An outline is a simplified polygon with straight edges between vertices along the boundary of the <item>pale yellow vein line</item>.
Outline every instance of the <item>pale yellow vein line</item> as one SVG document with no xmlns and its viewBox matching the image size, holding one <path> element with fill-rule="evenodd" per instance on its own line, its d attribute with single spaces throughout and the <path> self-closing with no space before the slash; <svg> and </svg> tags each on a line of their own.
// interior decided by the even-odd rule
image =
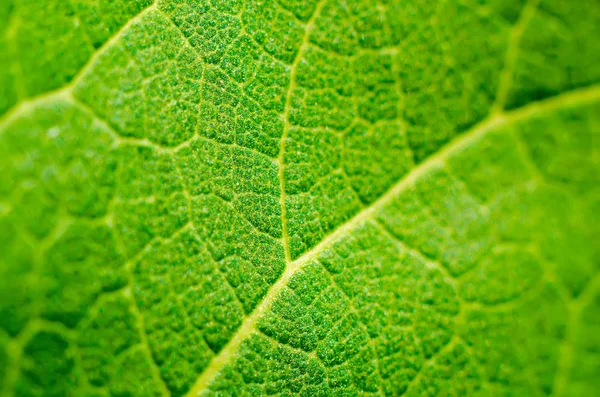
<svg viewBox="0 0 600 397">
<path fill-rule="evenodd" d="M 577 342 L 578 326 L 581 322 L 582 311 L 591 303 L 598 293 L 600 286 L 600 274 L 596 274 L 588 283 L 581 294 L 569 304 L 569 319 L 565 337 L 560 347 L 558 366 L 554 380 L 552 391 L 552 396 L 566 396 L 568 392 L 568 387 L 576 357 L 575 346 Z"/>
<path fill-rule="evenodd" d="M 500 75 L 500 79 L 495 102 L 492 108 L 492 112 L 500 112 L 504 107 L 508 98 L 509 90 L 513 81 L 513 75 L 519 52 L 519 47 L 524 31 L 535 12 L 540 0 L 528 0 L 524 6 L 516 23 L 511 30 L 508 41 L 508 47 L 506 51 L 504 67 Z"/>
<path fill-rule="evenodd" d="M 414 388 L 419 385 L 425 373 L 429 370 L 433 368 L 436 363 L 446 354 L 452 352 L 462 341 L 460 337 L 454 334 L 445 345 L 425 361 L 418 370 L 416 376 L 410 380 L 406 389 L 400 396 L 404 396 L 414 394 Z"/>
<path fill-rule="evenodd" d="M 15 10 L 13 9 L 13 14 L 10 15 L 10 21 L 6 33 L 6 38 L 8 39 L 8 43 L 13 59 L 11 63 L 11 69 L 12 69 L 14 78 L 13 85 L 16 91 L 17 97 L 19 101 L 26 96 L 26 90 L 23 77 L 22 63 L 20 57 L 20 50 L 17 44 L 17 31 L 21 21 L 14 14 Z"/>
<path fill-rule="evenodd" d="M 544 100 L 530 104 L 504 114 L 494 114 L 453 140 L 406 175 L 377 200 L 327 236 L 317 245 L 293 262 L 289 263 L 281 277 L 270 289 L 263 300 L 257 307 L 245 320 L 232 338 L 218 355 L 214 357 L 210 364 L 200 376 L 194 386 L 186 395 L 188 397 L 197 396 L 208 387 L 213 379 L 234 355 L 244 340 L 248 338 L 255 329 L 258 321 L 298 269 L 318 256 L 324 249 L 368 219 L 399 195 L 403 190 L 431 170 L 444 163 L 449 156 L 481 138 L 490 130 L 528 119 L 552 110 L 600 100 L 600 84 L 590 87 L 572 91 Z"/>
<path fill-rule="evenodd" d="M 289 236 L 287 228 L 286 211 L 285 177 L 284 173 L 285 159 L 285 153 L 286 143 L 290 128 L 290 112 L 293 92 L 296 85 L 296 78 L 298 67 L 303 58 L 304 53 L 308 47 L 310 34 L 314 27 L 315 22 L 320 13 L 325 1 L 321 0 L 315 9 L 311 17 L 306 24 L 302 42 L 291 66 L 290 75 L 290 81 L 286 95 L 286 99 L 284 107 L 284 127 L 280 143 L 280 147 L 278 159 L 280 188 L 280 201 L 282 229 L 282 241 L 285 253 L 286 265 L 292 261 L 290 251 Z"/>
<path fill-rule="evenodd" d="M 0 132 L 4 129 L 5 125 L 29 110 L 37 104 L 67 96 L 68 97 L 71 92 L 86 73 L 93 68 L 99 58 L 121 38 L 124 32 L 153 10 L 156 9 L 156 1 L 153 4 L 147 7 L 125 24 L 96 51 L 92 55 L 87 62 L 71 80 L 70 82 L 61 87 L 23 100 L 14 106 L 3 115 L 0 120 Z"/>
<path fill-rule="evenodd" d="M 327 267 L 322 265 L 330 279 L 333 286 L 339 290 L 346 298 L 350 307 L 350 311 L 355 314 L 359 322 L 364 328 L 364 332 L 366 333 L 369 347 L 372 352 L 375 364 L 375 370 L 379 378 L 379 391 L 382 396 L 387 396 L 384 387 L 384 380 L 381 369 L 381 359 L 374 338 L 370 335 L 367 324 L 362 319 L 357 305 L 355 301 L 344 289 L 338 282 L 332 273 Z"/>
<path fill-rule="evenodd" d="M 13 397 L 16 395 L 15 390 L 15 385 L 19 377 L 22 365 L 22 361 L 25 361 L 27 353 L 23 350 L 27 343 L 32 340 L 34 336 L 43 330 L 51 332 L 72 340 L 75 340 L 74 330 L 68 329 L 65 325 L 61 323 L 40 318 L 30 319 L 17 336 L 11 340 L 3 347 L 4 351 L 7 355 L 5 361 L 7 365 L 4 379 L 0 378 L 3 383 L 0 383 L 0 395 L 4 397 Z"/>
</svg>

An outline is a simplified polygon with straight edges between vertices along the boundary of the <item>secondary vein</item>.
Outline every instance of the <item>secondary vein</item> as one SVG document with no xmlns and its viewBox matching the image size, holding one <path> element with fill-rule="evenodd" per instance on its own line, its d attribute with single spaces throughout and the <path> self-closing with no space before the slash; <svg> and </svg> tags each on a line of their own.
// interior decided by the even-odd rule
<svg viewBox="0 0 600 397">
<path fill-rule="evenodd" d="M 70 95 L 70 93 L 77 84 L 82 78 L 94 65 L 99 57 L 117 41 L 122 35 L 126 31 L 134 24 L 151 11 L 157 8 L 155 0 L 153 3 L 145 8 L 127 22 L 99 48 L 91 55 L 86 64 L 82 66 L 78 73 L 66 84 L 61 87 L 24 99 L 14 105 L 3 114 L 0 118 L 0 131 L 2 131 L 4 126 L 12 120 L 25 112 L 30 108 L 41 102 Z"/>
<path fill-rule="evenodd" d="M 305 51 L 309 44 L 309 39 L 310 33 L 313 29 L 317 17 L 319 16 L 325 0 L 321 0 L 315 9 L 311 17 L 306 24 L 302 42 L 294 59 L 290 71 L 290 81 L 288 86 L 284 108 L 284 126 L 282 136 L 280 142 L 280 148 L 278 157 L 278 161 L 280 188 L 280 201 L 282 229 L 282 243 L 284 247 L 286 266 L 292 261 L 290 250 L 289 236 L 287 226 L 286 211 L 285 176 L 284 172 L 285 158 L 285 151 L 286 143 L 290 128 L 290 111 L 293 91 L 296 85 L 296 76 L 298 67 L 303 57 Z"/>
</svg>

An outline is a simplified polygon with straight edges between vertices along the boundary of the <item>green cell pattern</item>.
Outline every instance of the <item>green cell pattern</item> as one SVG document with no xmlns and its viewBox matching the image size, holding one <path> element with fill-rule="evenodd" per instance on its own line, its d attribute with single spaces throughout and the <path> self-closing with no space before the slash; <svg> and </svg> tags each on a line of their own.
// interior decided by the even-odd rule
<svg viewBox="0 0 600 397">
<path fill-rule="evenodd" d="M 364 396 L 373 395 L 590 396 L 600 388 L 600 316 L 598 222 L 600 207 L 598 138 L 600 134 L 599 4 L 594 1 L 529 0 L 365 1 L 233 0 L 83 1 L 48 2 L 9 0 L 0 5 L 0 203 L 0 394 L 8 396 Z"/>
</svg>

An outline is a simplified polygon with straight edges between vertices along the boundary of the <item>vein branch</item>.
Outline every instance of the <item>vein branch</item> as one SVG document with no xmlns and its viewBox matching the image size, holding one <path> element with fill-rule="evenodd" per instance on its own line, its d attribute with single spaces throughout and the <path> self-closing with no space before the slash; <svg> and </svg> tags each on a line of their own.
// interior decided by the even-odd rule
<svg viewBox="0 0 600 397">
<path fill-rule="evenodd" d="M 5 125 L 25 112 L 31 107 L 38 103 L 48 100 L 52 100 L 71 93 L 74 88 L 82 78 L 95 64 L 100 56 L 116 43 L 123 34 L 126 31 L 152 10 L 156 9 L 156 2 L 153 3 L 144 9 L 125 24 L 96 51 L 91 56 L 87 62 L 71 80 L 71 81 L 59 88 L 36 95 L 20 101 L 16 104 L 0 117 L 0 131 L 3 130 Z"/>
<path fill-rule="evenodd" d="M 278 157 L 280 189 L 280 201 L 282 229 L 282 241 L 284 248 L 286 263 L 292 262 L 290 250 L 289 236 L 287 227 L 286 212 L 285 175 L 285 153 L 286 143 L 291 124 L 290 119 L 293 92 L 296 85 L 296 78 L 298 67 L 310 42 L 309 38 L 314 26 L 316 20 L 320 14 L 325 1 L 321 0 L 315 9 L 311 17 L 306 24 L 303 39 L 291 66 L 290 75 L 290 79 L 286 95 L 286 99 L 284 107 L 284 127 L 280 143 L 280 148 Z"/>
<path fill-rule="evenodd" d="M 492 108 L 492 112 L 499 112 L 506 106 L 510 89 L 514 79 L 514 72 L 519 53 L 520 42 L 526 27 L 534 15 L 538 5 L 541 0 L 528 0 L 522 9 L 519 18 L 513 27 L 509 36 L 504 67 L 500 75 L 500 79 L 496 96 L 496 100 Z"/>
</svg>

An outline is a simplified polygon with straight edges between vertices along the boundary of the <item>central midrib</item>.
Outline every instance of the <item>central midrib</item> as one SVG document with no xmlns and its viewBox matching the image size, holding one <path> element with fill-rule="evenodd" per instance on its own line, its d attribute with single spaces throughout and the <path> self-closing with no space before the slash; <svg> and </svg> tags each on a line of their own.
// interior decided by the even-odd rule
<svg viewBox="0 0 600 397">
<path fill-rule="evenodd" d="M 324 238 L 321 242 L 297 259 L 288 263 L 285 270 L 278 280 L 271 287 L 261 302 L 244 321 L 230 341 L 225 346 L 211 361 L 207 367 L 200 375 L 186 397 L 196 396 L 207 388 L 218 373 L 235 353 L 241 344 L 256 328 L 256 324 L 261 315 L 266 312 L 271 304 L 298 269 L 318 256 L 321 251 L 346 233 L 371 216 L 415 181 L 430 170 L 443 163 L 450 155 L 480 138 L 492 129 L 512 124 L 546 112 L 561 108 L 594 101 L 600 99 L 600 84 L 589 87 L 570 91 L 545 100 L 531 103 L 520 108 L 503 113 L 497 112 L 457 137 L 410 171 L 374 202 Z"/>
</svg>

